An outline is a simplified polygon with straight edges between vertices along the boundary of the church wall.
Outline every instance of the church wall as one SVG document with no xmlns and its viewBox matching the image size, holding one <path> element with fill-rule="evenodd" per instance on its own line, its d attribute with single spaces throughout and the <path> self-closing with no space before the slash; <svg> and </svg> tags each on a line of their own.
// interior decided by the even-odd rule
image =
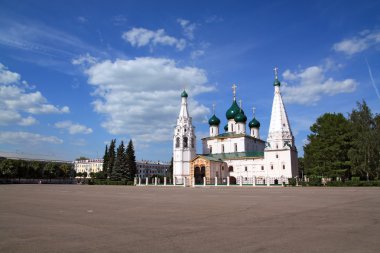
<svg viewBox="0 0 380 253">
<path fill-rule="evenodd" d="M 265 161 L 265 165 L 267 170 L 270 177 L 279 177 L 283 176 L 287 178 L 291 178 L 295 176 L 297 176 L 292 173 L 293 162 L 292 164 L 292 151 L 289 149 L 284 149 L 280 150 L 266 150 L 264 153 Z"/>
</svg>

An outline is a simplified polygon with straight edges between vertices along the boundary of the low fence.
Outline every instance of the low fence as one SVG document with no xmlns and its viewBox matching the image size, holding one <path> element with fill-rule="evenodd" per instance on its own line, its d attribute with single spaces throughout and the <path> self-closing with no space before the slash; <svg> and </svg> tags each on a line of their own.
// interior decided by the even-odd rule
<svg viewBox="0 0 380 253">
<path fill-rule="evenodd" d="M 134 185 L 141 186 L 185 186 L 183 187 L 191 186 L 195 187 L 196 186 L 284 186 L 289 183 L 288 178 L 278 177 L 236 177 L 238 178 L 233 177 L 219 178 L 220 177 L 210 178 L 205 177 L 201 178 L 192 178 L 188 177 L 180 178 L 165 178 L 154 177 L 152 178 L 135 178 Z"/>
</svg>

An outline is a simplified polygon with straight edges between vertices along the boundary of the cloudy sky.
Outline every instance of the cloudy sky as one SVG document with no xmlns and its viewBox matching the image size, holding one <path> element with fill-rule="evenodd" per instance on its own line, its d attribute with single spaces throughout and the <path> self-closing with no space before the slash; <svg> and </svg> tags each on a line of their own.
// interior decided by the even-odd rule
<svg viewBox="0 0 380 253">
<path fill-rule="evenodd" d="M 311 124 L 324 112 L 343 112 L 346 116 L 358 101 L 365 100 L 376 113 L 380 113 L 380 2 L 372 0 L 356 1 L 264 1 L 115 1 L 27 1 L 1 0 L 0 8 L 0 153 L 32 157 L 71 160 L 81 156 L 102 157 L 106 143 L 113 138 L 126 141 L 133 139 L 138 159 L 169 161 L 171 157 L 173 129 L 179 112 L 180 94 L 185 87 L 188 92 L 190 109 L 198 139 L 197 152 L 201 152 L 200 139 L 208 133 L 207 119 L 212 115 L 212 104 L 216 105 L 216 114 L 222 121 L 222 127 L 226 122 L 225 113 L 232 101 L 232 84 L 237 83 L 237 95 L 250 121 L 252 117 L 252 107 L 256 107 L 256 117 L 261 123 L 261 135 L 265 140 L 268 131 L 273 95 L 273 67 L 278 66 L 282 87 L 282 93 L 300 154 Z"/>
</svg>

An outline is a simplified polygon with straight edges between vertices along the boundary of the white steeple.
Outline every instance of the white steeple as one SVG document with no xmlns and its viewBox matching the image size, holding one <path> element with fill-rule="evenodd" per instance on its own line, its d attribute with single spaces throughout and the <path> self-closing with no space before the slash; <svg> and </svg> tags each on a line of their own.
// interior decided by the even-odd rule
<svg viewBox="0 0 380 253">
<path fill-rule="evenodd" d="M 183 179 L 190 176 L 190 163 L 191 159 L 195 157 L 196 153 L 196 137 L 194 133 L 194 127 L 192 124 L 192 119 L 189 115 L 187 106 L 187 102 L 188 94 L 184 90 L 181 95 L 181 107 L 178 119 L 177 120 L 177 124 L 174 131 L 173 144 L 173 179 L 179 184 L 183 183 Z"/>
<path fill-rule="evenodd" d="M 274 68 L 275 73 L 274 90 L 274 96 L 272 108 L 271 119 L 270 124 L 267 141 L 267 148 L 272 149 L 280 149 L 289 148 L 294 146 L 294 138 L 292 134 L 285 107 L 283 103 L 280 91 L 280 87 L 281 83 L 278 79 L 278 68 Z"/>
</svg>

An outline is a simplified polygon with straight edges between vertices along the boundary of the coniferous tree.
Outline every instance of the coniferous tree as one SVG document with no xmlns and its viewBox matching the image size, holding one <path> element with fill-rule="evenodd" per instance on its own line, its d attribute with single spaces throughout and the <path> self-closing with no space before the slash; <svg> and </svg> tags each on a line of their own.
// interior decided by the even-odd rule
<svg viewBox="0 0 380 253">
<path fill-rule="evenodd" d="M 106 145 L 105 150 L 105 152 L 103 158 L 103 172 L 106 176 L 107 177 L 108 166 L 109 158 L 108 149 L 108 145 Z"/>
<path fill-rule="evenodd" d="M 126 152 L 127 173 L 127 180 L 129 181 L 133 181 L 137 171 L 137 168 L 135 154 L 134 148 L 132 140 L 130 140 L 127 147 Z"/>
<path fill-rule="evenodd" d="M 122 179 L 125 179 L 126 175 L 126 161 L 124 145 L 123 141 L 122 140 L 118 148 L 117 147 L 117 151 L 115 163 L 112 171 L 111 178 L 112 180 L 116 180 L 118 181 Z"/>
<path fill-rule="evenodd" d="M 336 114 L 326 113 L 317 119 L 317 121 L 310 128 L 312 134 L 308 135 L 308 139 L 309 143 L 304 147 L 304 163 L 305 169 L 304 173 L 309 176 L 311 175 L 333 177 L 339 176 L 340 177 L 349 177 L 350 169 L 350 161 L 348 157 L 348 150 L 351 148 L 352 136 L 351 126 L 348 120 L 340 113 Z"/>
<path fill-rule="evenodd" d="M 354 136 L 353 141 L 353 145 L 349 152 L 349 157 L 352 164 L 352 173 L 368 179 L 376 177 L 376 172 L 378 168 L 379 164 L 379 151 L 378 138 L 376 138 L 376 124 L 371 111 L 367 105 L 365 101 L 361 103 L 357 102 L 357 109 L 354 109 L 350 115 L 350 119 Z"/>
<path fill-rule="evenodd" d="M 173 176 L 173 158 L 172 156 L 171 160 L 167 176 L 168 178 L 172 178 Z"/>
<path fill-rule="evenodd" d="M 112 139 L 109 147 L 108 154 L 108 169 L 107 174 L 109 178 L 112 174 L 113 169 L 115 161 L 116 155 L 115 151 L 116 139 Z"/>
</svg>

